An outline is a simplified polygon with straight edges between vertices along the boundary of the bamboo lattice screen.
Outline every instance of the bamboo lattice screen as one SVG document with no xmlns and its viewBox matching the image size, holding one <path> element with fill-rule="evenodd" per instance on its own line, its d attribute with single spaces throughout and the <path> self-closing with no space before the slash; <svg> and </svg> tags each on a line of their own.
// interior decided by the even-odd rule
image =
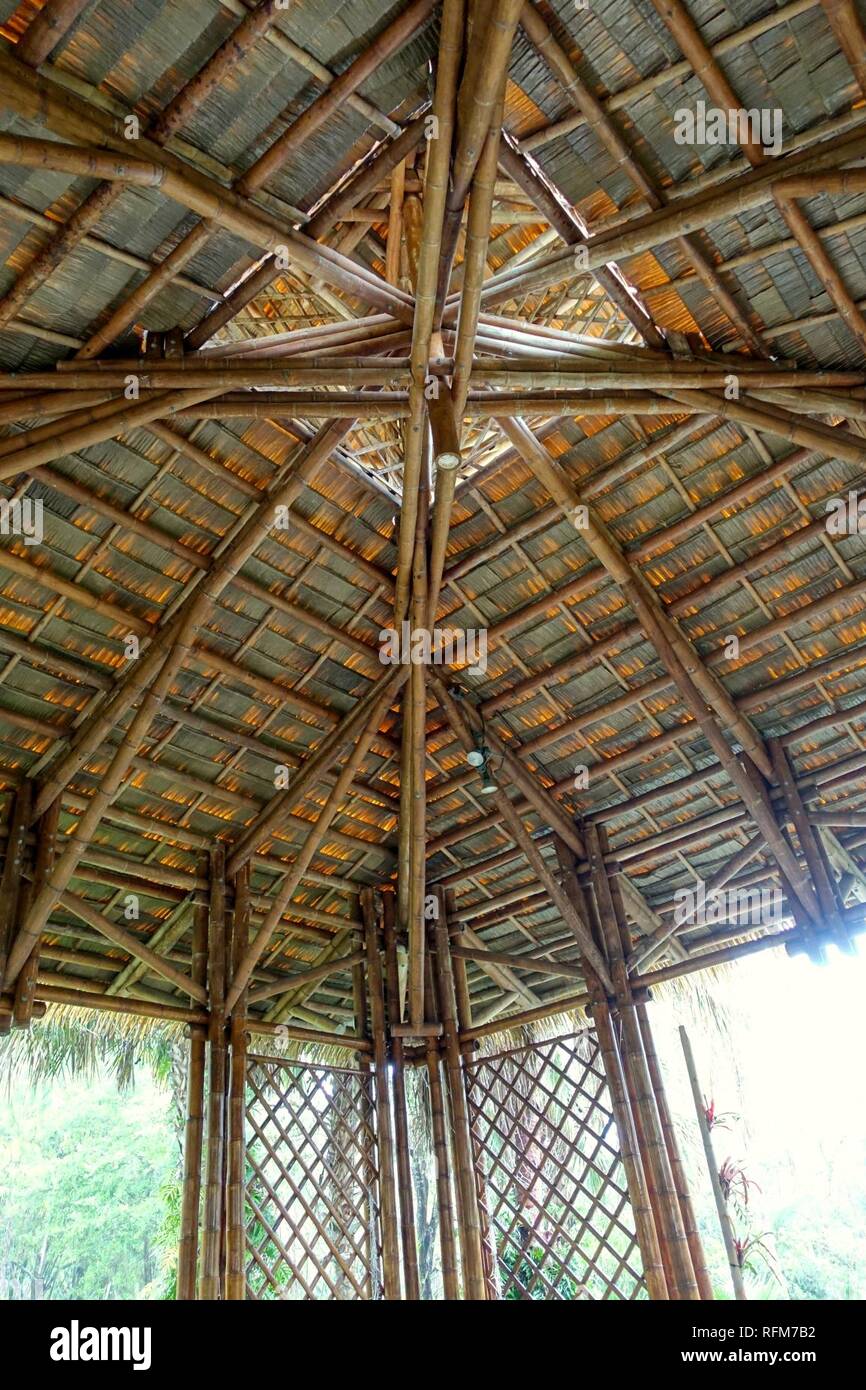
<svg viewBox="0 0 866 1390">
<path fill-rule="evenodd" d="M 499 1299 L 572 1300 L 580 1297 L 626 1299 L 646 1298 L 641 1260 L 603 1067 L 595 1035 L 585 1032 L 478 1058 L 466 1066 L 466 1078 L 479 1197 L 486 1212 L 492 1258 L 488 1262 L 489 1297 Z"/>
<path fill-rule="evenodd" d="M 381 1247 L 377 1190 L 378 1168 L 372 1076 L 368 1072 L 251 1056 L 247 1070 L 246 1279 L 247 1298 L 259 1300 L 367 1300 L 381 1297 Z"/>
</svg>

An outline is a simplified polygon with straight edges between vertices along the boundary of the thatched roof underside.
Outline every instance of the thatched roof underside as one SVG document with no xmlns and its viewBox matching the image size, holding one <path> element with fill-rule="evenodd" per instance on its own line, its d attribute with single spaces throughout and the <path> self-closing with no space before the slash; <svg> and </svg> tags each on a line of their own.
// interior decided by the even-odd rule
<svg viewBox="0 0 866 1390">
<path fill-rule="evenodd" d="M 490 634 L 487 673 L 447 672 L 571 822 L 602 817 L 625 872 L 660 921 L 668 921 L 676 889 L 710 879 L 757 831 L 747 809 L 626 594 L 483 403 L 488 392 L 579 394 L 585 402 L 530 401 L 513 411 L 543 444 L 762 744 L 780 737 L 813 811 L 856 813 L 827 835 L 853 901 L 859 896 L 866 807 L 866 559 L 860 534 L 827 534 L 826 500 L 859 491 L 866 468 L 866 181 L 820 186 L 823 171 L 861 169 L 866 153 L 863 5 L 839 0 L 688 0 L 692 26 L 744 108 L 779 108 L 784 142 L 770 173 L 814 179 L 794 200 L 755 195 L 771 175 L 738 147 L 678 144 L 675 112 L 715 100 L 652 0 L 559 0 L 534 6 L 601 116 L 590 120 L 520 19 L 511 46 L 486 267 L 488 298 L 477 337 L 437 622 Z M 387 285 L 393 190 L 389 173 L 315 240 L 358 270 L 350 288 L 288 243 L 288 263 L 199 342 L 195 333 L 269 251 L 215 215 L 201 244 L 124 316 L 122 307 L 202 220 L 161 185 L 120 181 L 99 217 L 3 315 L 18 284 L 100 183 L 99 178 L 14 158 L 8 141 L 0 159 L 0 426 L 3 455 L 67 429 L 64 414 L 15 414 L 15 396 L 46 393 L 38 376 L 121 359 L 133 371 L 144 344 L 172 366 L 181 334 L 189 335 L 183 361 L 264 362 L 296 350 L 296 333 L 379 315 L 393 338 L 300 357 L 334 372 L 255 403 L 256 390 L 226 387 L 226 404 L 122 422 L 120 432 L 2 473 L 2 497 L 43 501 L 42 541 L 0 535 L 0 771 L 6 839 L 15 791 L 27 777 L 43 786 L 130 674 L 129 635 L 147 652 L 247 514 L 328 423 L 311 402 L 363 389 L 340 381 L 340 361 L 393 358 L 394 379 L 381 381 L 391 411 L 364 406 L 293 504 L 289 528 L 271 530 L 212 604 L 78 863 L 67 890 L 189 968 L 192 903 L 206 891 L 202 856 L 217 841 L 231 851 L 275 794 L 274 765 L 297 769 L 382 676 L 378 634 L 393 621 L 414 299 L 406 246 Z M 368 0 L 275 6 L 267 27 L 164 141 L 146 133 L 255 7 L 242 0 L 92 0 L 85 4 L 0 0 L 0 136 L 89 147 L 156 164 L 209 188 L 230 189 L 407 7 Z M 500 796 L 484 796 L 431 684 L 427 692 L 427 883 L 454 887 L 458 914 L 487 948 L 578 962 L 578 946 L 500 817 L 501 797 L 514 799 L 552 874 L 559 871 L 547 827 L 493 756 Z M 360 926 L 359 890 L 396 877 L 402 704 L 395 698 L 257 969 L 256 980 L 309 968 Z M 430 3 L 409 36 L 259 186 L 231 197 L 290 236 L 431 107 L 439 58 L 441 5 Z M 620 372 L 660 364 L 744 374 L 732 400 L 715 377 L 698 398 L 672 387 L 603 386 L 596 395 L 632 398 L 608 414 L 586 386 L 487 383 L 484 363 L 540 372 L 547 362 Z M 40 970 L 44 983 L 113 994 L 129 957 L 58 901 L 44 929 Z M 261 921 L 317 820 L 347 753 L 345 749 L 257 845 L 251 863 L 255 921 Z M 468 964 L 476 1016 L 543 1003 L 566 988 L 554 975 L 494 973 Z M 132 722 L 135 704 L 70 774 L 61 793 L 60 837 L 72 837 Z M 281 998 L 252 1007 L 268 1019 L 351 1026 L 353 981 L 348 970 L 310 988 L 289 1014 Z M 557 190 L 564 210 L 607 255 L 580 264 L 512 171 L 515 160 Z M 126 987 L 131 996 L 185 1004 L 182 992 L 148 969 Z M 685 932 L 667 949 L 673 961 L 707 948 L 705 928 Z M 432 356 L 446 378 L 456 335 L 448 318 Z M 767 846 L 749 864 L 749 882 L 778 882 Z M 604 264 L 627 287 L 616 303 L 591 271 Z M 405 189 L 419 193 L 424 143 L 411 151 Z M 457 303 L 465 271 L 461 237 L 449 288 Z M 699 220 L 683 234 L 674 214 L 695 202 Z M 123 916 L 127 893 L 140 896 L 139 921 Z M 140 118 L 141 139 L 123 142 L 129 114 Z M 750 385 L 761 367 L 786 383 Z M 41 9 L 62 21 L 46 41 Z M 792 233 L 791 204 L 813 235 Z M 383 284 L 389 308 L 362 293 Z M 719 718 L 735 753 L 742 740 Z"/>
</svg>

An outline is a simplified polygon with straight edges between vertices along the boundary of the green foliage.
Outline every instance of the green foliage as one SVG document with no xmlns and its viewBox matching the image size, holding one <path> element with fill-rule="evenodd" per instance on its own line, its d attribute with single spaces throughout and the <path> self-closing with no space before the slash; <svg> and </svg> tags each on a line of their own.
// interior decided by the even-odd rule
<svg viewBox="0 0 866 1390">
<path fill-rule="evenodd" d="M 545 1301 L 555 1297 L 567 1301 L 575 1300 L 581 1285 L 571 1276 L 566 1263 L 558 1263 L 542 1245 L 528 1245 L 519 1251 L 513 1244 L 502 1241 L 499 1253 L 503 1284 L 509 1282 L 505 1300 L 524 1300 Z M 537 1278 L 537 1271 L 543 1267 L 545 1279 Z"/>
<path fill-rule="evenodd" d="M 168 1295 L 154 1292 L 161 1278 L 166 1290 L 165 1251 L 161 1235 L 169 1219 L 166 1197 L 169 1186 L 176 1183 L 175 1160 L 166 1095 L 143 1073 L 134 1091 L 121 1097 L 113 1080 L 67 1082 L 21 1088 L 10 1103 L 0 1106 L 0 1277 L 5 1281 L 7 1297 L 118 1299 Z"/>
</svg>

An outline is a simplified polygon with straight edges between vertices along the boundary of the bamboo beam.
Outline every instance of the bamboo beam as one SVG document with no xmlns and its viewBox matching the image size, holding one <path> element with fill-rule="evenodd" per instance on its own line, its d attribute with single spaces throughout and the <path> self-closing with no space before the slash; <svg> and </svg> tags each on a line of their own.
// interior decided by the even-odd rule
<svg viewBox="0 0 866 1390">
<path fill-rule="evenodd" d="M 40 818 L 36 828 L 36 843 L 32 883 L 22 885 L 22 905 L 25 909 L 32 895 L 40 890 L 49 875 L 55 858 L 60 806 L 57 802 Z M 16 980 L 13 1016 L 14 1026 L 25 1028 L 29 1027 L 33 1016 L 35 993 L 39 968 L 39 952 L 34 950 Z"/>
<path fill-rule="evenodd" d="M 389 222 L 402 208 L 402 194 L 399 171 L 402 170 L 405 181 L 405 161 L 412 155 L 425 137 L 428 118 L 425 110 L 406 125 L 399 135 L 376 150 L 375 155 L 350 179 L 337 190 L 305 225 L 305 234 L 314 238 L 322 237 L 339 221 L 345 218 L 373 193 L 384 176 L 394 176 L 397 185 L 392 183 L 390 204 L 386 209 L 376 212 L 376 220 Z M 389 284 L 398 285 L 398 280 L 392 262 L 396 253 L 393 249 L 385 278 Z M 395 242 L 398 248 L 400 234 L 398 230 Z"/>
<path fill-rule="evenodd" d="M 425 908 L 426 858 L 427 681 L 425 664 L 414 660 L 410 666 L 408 684 L 404 687 L 403 716 L 410 730 L 410 740 L 408 753 L 409 795 L 408 877 L 406 882 L 409 989 L 409 1017 L 413 1026 L 420 1026 L 424 1020 L 424 998 L 426 929 Z M 428 621 L 428 567 L 426 542 L 428 509 L 427 477 L 422 477 L 416 516 L 416 544 L 413 562 L 410 612 L 412 632 L 423 631 Z"/>
<path fill-rule="evenodd" d="M 119 946 L 130 955 L 143 963 L 153 971 L 170 982 L 182 993 L 189 994 L 191 998 L 203 1004 L 207 1002 L 208 996 L 205 988 L 128 932 L 114 923 L 96 908 L 73 893 L 63 892 L 57 901 L 81 920 L 85 922 L 106 939 Z"/>
<path fill-rule="evenodd" d="M 167 161 L 166 153 L 144 137 L 138 142 L 143 154 L 152 152 L 157 158 L 119 157 L 112 150 L 4 135 L 0 137 L 0 162 L 153 187 L 210 223 L 221 226 L 268 253 L 288 250 L 300 269 L 365 302 L 393 312 L 397 318 L 409 323 L 412 313 L 407 297 L 386 285 L 378 276 L 293 230 L 286 230 L 269 214 L 197 174 L 195 179 L 186 173 L 178 160 Z M 22 115 L 31 111 L 37 94 L 46 91 L 45 79 L 30 76 L 26 95 L 14 59 L 9 54 L 0 54 L 0 68 L 9 87 L 6 101 Z M 50 101 L 38 108 L 50 129 L 60 126 L 62 133 L 81 130 L 80 124 L 54 117 L 55 107 Z M 103 123 L 91 116 L 85 122 L 88 141 Z"/>
<path fill-rule="evenodd" d="M 262 188 L 308 140 L 370 76 L 376 69 L 408 41 L 427 19 L 436 0 L 413 0 L 380 34 L 296 119 L 288 128 L 250 167 L 238 182 L 238 191 L 245 197 Z"/>
<path fill-rule="evenodd" d="M 536 973 L 546 974 L 583 981 L 585 977 L 582 969 L 564 962 L 555 962 L 530 955 L 522 955 L 495 950 L 467 947 L 451 943 L 451 956 L 481 963 L 486 961 Z"/>
<path fill-rule="evenodd" d="M 674 628 L 661 609 L 658 600 L 645 581 L 636 576 L 611 539 L 587 512 L 587 523 L 580 534 L 618 584 L 683 697 L 687 705 L 754 820 L 775 858 L 790 880 L 807 913 L 814 918 L 818 906 L 810 886 L 776 824 L 765 787 L 731 749 L 716 719 L 720 714 L 727 728 L 736 734 L 758 770 L 770 777 L 773 771 L 761 741 L 741 715 L 721 684 L 709 677 L 691 644 Z M 577 509 L 585 506 L 563 472 L 525 427 L 511 421 L 502 423 L 509 438 L 523 448 L 526 461 L 568 516 L 576 516 Z"/>
<path fill-rule="evenodd" d="M 866 97 L 866 31 L 853 0 L 821 0 L 822 7 L 835 37 L 850 66 L 858 84 L 860 97 Z"/>
<path fill-rule="evenodd" d="M 515 842 L 519 847 L 579 944 L 583 953 L 607 989 L 613 988 L 605 963 L 590 936 L 586 923 L 581 920 L 573 906 L 558 884 L 524 826 L 518 812 L 506 795 L 500 800 L 500 810 Z M 467 752 L 474 750 L 475 741 L 461 710 L 446 689 L 439 683 L 436 687 L 438 697 L 457 738 Z"/>
<path fill-rule="evenodd" d="M 248 993 L 247 998 L 249 1003 L 254 1003 L 327 979 L 332 975 L 355 966 L 365 959 L 365 950 L 359 949 L 325 962 L 306 970 L 285 976 L 275 983 L 259 986 Z"/>
<path fill-rule="evenodd" d="M 455 362 L 452 380 L 453 405 L 458 429 L 467 397 L 481 306 L 481 292 L 484 284 L 494 196 L 507 73 L 507 64 L 503 69 L 491 114 L 490 124 L 471 183 L 464 252 L 462 289 L 457 321 L 457 335 L 454 353 Z"/>
<path fill-rule="evenodd" d="M 280 5 L 280 0 L 264 0 L 241 23 L 232 35 L 175 97 L 160 117 L 146 129 L 150 139 L 162 147 L 214 88 L 219 85 L 270 25 Z M 89 230 L 124 191 L 121 184 L 105 182 L 98 185 L 50 243 L 29 265 L 0 306 L 0 322 L 14 314 L 15 310 L 52 272 L 67 253 L 86 237 Z M 154 267 L 132 294 L 121 301 L 107 321 L 79 350 L 77 357 L 91 357 L 131 325 L 142 308 L 166 284 L 177 277 L 183 266 L 203 245 L 210 234 L 206 223 L 190 232 L 158 266 Z M 27 54 L 19 50 L 19 55 L 27 62 Z"/>
<path fill-rule="evenodd" d="M 284 824 L 287 811 L 291 806 L 298 805 L 310 790 L 322 783 L 346 746 L 357 738 L 383 694 L 390 688 L 393 682 L 393 671 L 385 670 L 366 693 L 298 767 L 297 774 L 285 790 L 276 792 L 248 826 L 232 848 L 228 862 L 230 872 L 235 873 L 276 830 L 278 826 Z"/>
<path fill-rule="evenodd" d="M 662 191 L 649 176 L 632 153 L 612 118 L 578 75 L 565 52 L 556 41 L 531 0 L 526 0 L 521 13 L 521 24 L 530 41 L 586 119 L 598 141 L 616 163 L 626 174 L 650 208 L 657 209 L 665 205 L 666 199 Z M 764 351 L 759 337 L 752 328 L 745 314 L 722 283 L 699 244 L 692 237 L 682 237 L 678 244 L 685 257 L 749 347 L 759 352 Z"/>
<path fill-rule="evenodd" d="M 389 705 L 407 677 L 406 668 L 397 668 L 392 681 L 379 696 L 359 736 L 353 751 L 345 763 L 315 823 L 311 828 L 303 846 L 276 894 L 273 903 L 253 941 L 239 963 L 226 1002 L 227 1010 L 232 1010 L 279 924 L 286 907 L 326 834 L 344 799 L 351 783 L 366 755 L 370 744 Z"/>
<path fill-rule="evenodd" d="M 8 820 L 8 833 L 5 860 L 0 885 L 0 987 L 7 991 L 14 982 L 9 976 L 8 966 L 11 953 L 17 945 L 17 934 L 21 926 L 18 910 L 27 845 L 27 835 L 31 812 L 32 783 L 25 781 L 13 793 L 14 798 Z M 8 1023 L 0 1019 L 0 1032 L 10 1030 L 11 1016 Z M 29 949 L 24 959 L 30 955 Z"/>
<path fill-rule="evenodd" d="M 642 336 L 647 344 L 660 349 L 665 348 L 665 340 L 646 307 L 625 281 L 611 257 L 608 262 L 601 259 L 594 265 L 589 264 L 590 239 L 563 198 L 538 167 L 533 165 L 524 153 L 503 133 L 498 156 L 500 165 L 521 187 L 571 251 L 567 264 L 563 264 L 563 278 L 575 272 L 574 247 L 587 248 L 586 267 L 581 261 L 581 272 L 585 269 Z M 487 282 L 482 298 L 485 304 L 490 304 L 497 280 L 493 277 Z M 504 298 L 509 299 L 513 296 L 508 292 Z M 533 274 L 534 266 L 527 274 Z"/>
<path fill-rule="evenodd" d="M 343 435 L 343 426 L 331 427 L 320 433 L 284 484 L 278 485 L 258 507 L 254 507 L 239 528 L 232 547 L 223 551 L 199 589 L 193 591 L 173 619 L 130 673 L 103 713 L 84 731 L 78 743 L 47 782 L 37 802 L 37 814 L 51 804 L 77 770 L 107 735 L 108 730 L 142 693 L 143 697 L 139 709 L 113 757 L 106 775 L 43 890 L 36 897 L 8 965 L 10 981 L 14 979 L 34 945 L 55 902 L 66 887 L 103 814 L 113 798 L 156 714 L 200 624 L 204 622 L 215 600 L 269 532 L 274 505 L 290 505 Z"/>
<path fill-rule="evenodd" d="M 72 28 L 92 0 L 48 0 L 31 21 L 16 49 L 17 56 L 24 62 L 36 69 L 44 62 Z"/>
<path fill-rule="evenodd" d="M 504 88 L 512 46 L 523 0 L 500 0 L 486 10 L 473 31 L 458 96 L 456 135 L 451 174 L 451 185 L 446 202 L 438 279 L 438 302 L 440 306 L 445 299 L 465 201 L 501 96 Z"/>
</svg>

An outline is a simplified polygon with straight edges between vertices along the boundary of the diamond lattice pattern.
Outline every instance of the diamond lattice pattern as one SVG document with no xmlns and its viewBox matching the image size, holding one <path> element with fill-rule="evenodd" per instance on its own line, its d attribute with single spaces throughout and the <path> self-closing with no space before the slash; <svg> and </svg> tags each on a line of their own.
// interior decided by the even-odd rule
<svg viewBox="0 0 866 1390">
<path fill-rule="evenodd" d="M 246 1274 L 247 1298 L 262 1300 L 366 1300 L 381 1297 L 381 1249 L 377 1192 L 377 1160 L 372 1077 L 365 1072 L 260 1058 L 251 1059 L 247 1075 Z"/>
<path fill-rule="evenodd" d="M 479 1194 L 487 1214 L 491 1295 L 499 1299 L 568 1300 L 583 1298 L 646 1298 L 641 1261 L 605 1076 L 594 1033 L 585 1032 L 479 1058 L 467 1066 L 467 1084 Z"/>
</svg>

